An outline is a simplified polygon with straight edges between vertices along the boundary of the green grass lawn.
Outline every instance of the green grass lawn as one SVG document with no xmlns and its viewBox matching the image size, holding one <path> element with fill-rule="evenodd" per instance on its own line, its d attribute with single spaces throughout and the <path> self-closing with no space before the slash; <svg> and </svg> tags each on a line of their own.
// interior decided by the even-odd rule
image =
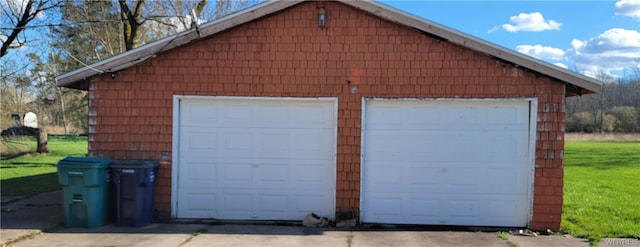
<svg viewBox="0 0 640 247">
<path fill-rule="evenodd" d="M 86 137 L 76 136 L 50 136 L 48 144 L 51 152 L 47 154 L 40 154 L 34 153 L 36 138 L 14 137 L 2 137 L 3 145 L 9 149 L 16 147 L 24 148 L 26 146 L 32 146 L 25 152 L 32 152 L 17 157 L 3 156 L 0 162 L 0 188 L 2 196 L 29 196 L 45 192 L 61 189 L 57 176 L 57 162 L 67 156 L 86 156 L 87 152 L 87 141 Z"/>
<path fill-rule="evenodd" d="M 35 152 L 37 146 L 35 137 L 27 136 L 18 136 L 6 137 L 2 136 L 0 146 L 0 159 L 4 160 L 7 159 L 25 154 L 31 152 Z"/>
<path fill-rule="evenodd" d="M 574 236 L 588 238 L 597 242 L 600 238 L 615 237 L 640 238 L 640 142 L 587 142 L 569 141 L 565 144 L 564 201 L 562 227 L 565 231 Z"/>
</svg>

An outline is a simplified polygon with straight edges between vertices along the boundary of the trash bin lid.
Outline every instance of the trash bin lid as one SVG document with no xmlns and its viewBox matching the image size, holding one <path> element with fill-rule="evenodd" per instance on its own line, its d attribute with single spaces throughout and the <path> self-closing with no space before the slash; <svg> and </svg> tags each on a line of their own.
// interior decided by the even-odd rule
<svg viewBox="0 0 640 247">
<path fill-rule="evenodd" d="M 145 161 L 125 160 L 121 160 L 117 161 L 113 161 L 113 163 L 109 166 L 112 168 L 134 168 L 132 169 L 141 168 L 151 168 L 159 166 L 159 163 L 150 161 Z"/>
<path fill-rule="evenodd" d="M 58 162 L 57 166 L 65 168 L 107 168 L 113 161 L 109 159 L 104 158 L 92 157 L 66 157 Z"/>
</svg>

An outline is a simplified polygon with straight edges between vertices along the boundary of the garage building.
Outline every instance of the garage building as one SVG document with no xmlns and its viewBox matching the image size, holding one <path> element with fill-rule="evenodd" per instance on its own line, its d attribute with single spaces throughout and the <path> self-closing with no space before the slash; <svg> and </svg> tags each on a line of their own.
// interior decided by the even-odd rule
<svg viewBox="0 0 640 247">
<path fill-rule="evenodd" d="M 58 77 L 59 86 L 89 90 L 89 156 L 160 161 L 159 176 L 155 190 L 155 204 L 162 218 L 244 220 L 300 220 L 310 212 L 331 218 L 351 213 L 364 223 L 523 227 L 559 230 L 562 211 L 565 97 L 599 92 L 602 88 L 598 81 L 378 3 L 366 1 L 275 1 L 261 4 L 182 33 L 174 35 Z"/>
</svg>

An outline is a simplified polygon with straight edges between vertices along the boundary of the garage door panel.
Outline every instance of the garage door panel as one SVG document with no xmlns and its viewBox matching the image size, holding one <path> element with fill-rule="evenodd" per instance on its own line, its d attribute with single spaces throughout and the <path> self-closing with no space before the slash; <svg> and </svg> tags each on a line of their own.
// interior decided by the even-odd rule
<svg viewBox="0 0 640 247">
<path fill-rule="evenodd" d="M 247 190 L 243 193 L 226 194 L 223 198 L 225 207 L 223 211 L 226 215 L 225 219 L 249 219 L 262 220 L 285 219 L 294 219 L 298 220 L 305 217 L 309 212 L 314 212 L 319 215 L 328 215 L 334 211 L 329 208 L 333 207 L 330 196 L 326 195 L 326 191 L 322 193 L 306 193 L 305 191 L 295 192 L 289 192 L 285 194 L 271 193 L 262 194 L 253 192 Z M 257 215 L 253 212 L 261 212 Z"/>
<path fill-rule="evenodd" d="M 491 124 L 497 124 L 492 126 L 500 125 L 502 123 L 513 123 L 507 127 L 518 129 L 522 124 L 526 124 L 526 121 L 524 121 L 528 116 L 528 112 L 522 111 L 518 108 L 514 107 L 496 107 L 486 112 L 486 123 Z"/>
<path fill-rule="evenodd" d="M 280 132 L 276 132 L 260 133 L 259 139 L 260 143 L 259 149 L 260 153 L 269 153 L 277 155 L 286 155 L 290 150 L 291 142 L 290 137 L 291 139 L 290 133 L 282 131 Z"/>
<path fill-rule="evenodd" d="M 216 199 L 216 195 L 213 193 L 202 192 L 200 193 L 193 193 L 187 196 L 187 200 L 182 201 L 187 203 L 187 207 L 194 211 L 206 211 L 215 210 Z"/>
<path fill-rule="evenodd" d="M 366 160 L 408 161 L 425 158 L 425 161 L 442 162 L 478 161 L 489 159 L 493 162 L 508 161 L 517 161 L 527 157 L 528 139 L 519 137 L 528 134 L 527 130 L 519 133 L 494 133 L 474 134 L 466 132 L 412 131 L 403 130 L 395 131 L 374 131 L 368 131 L 364 141 L 369 152 L 365 158 Z M 487 140 L 491 140 L 491 145 L 487 145 Z M 386 140 L 383 142 L 370 140 Z"/>
<path fill-rule="evenodd" d="M 258 207 L 260 208 L 257 210 L 263 213 L 254 219 L 283 219 L 295 217 L 298 218 L 303 218 L 310 212 L 314 212 L 317 214 L 326 215 L 332 211 L 327 211 L 327 208 L 333 205 L 328 205 L 327 200 L 331 200 L 324 195 L 313 195 L 298 193 L 292 193 L 288 194 L 276 194 L 260 195 L 256 198 L 259 202 Z"/>
<path fill-rule="evenodd" d="M 230 154 L 238 155 L 239 154 L 250 154 L 253 149 L 254 141 L 253 136 L 254 138 L 254 133 L 248 132 L 231 131 L 223 133 L 224 139 L 224 145 L 221 151 Z"/>
<path fill-rule="evenodd" d="M 442 221 L 447 221 L 446 224 L 468 224 L 469 218 L 479 222 L 486 222 L 485 225 L 508 226 L 522 224 L 526 225 L 527 219 L 520 216 L 528 214 L 526 208 L 512 205 L 519 205 L 519 201 L 527 199 L 525 195 L 521 196 L 513 196 L 497 195 L 490 198 L 483 196 L 471 194 L 454 196 L 442 202 L 446 211 Z"/>
<path fill-rule="evenodd" d="M 334 101 L 300 100 L 225 99 L 205 98 L 201 99 L 185 99 L 180 101 L 178 174 L 177 189 L 178 198 L 177 217 L 182 218 L 257 219 L 270 220 L 299 220 L 312 211 L 326 216 L 332 216 L 335 209 L 335 107 Z M 191 198 L 192 203 L 181 203 Z M 212 191 L 206 195 L 202 191 Z"/>
<path fill-rule="evenodd" d="M 200 181 L 215 181 L 216 173 L 215 164 L 203 161 L 198 162 L 189 162 L 190 167 L 187 172 L 185 179 Z"/>
<path fill-rule="evenodd" d="M 485 189 L 490 189 L 495 192 L 510 193 L 522 193 L 522 185 L 517 182 L 527 178 L 528 174 L 514 168 L 497 168 L 475 169 L 448 167 L 416 168 L 399 168 L 387 167 L 384 169 L 375 169 L 368 173 L 367 179 L 371 179 L 371 185 L 367 188 L 372 190 L 383 189 L 386 191 L 411 191 L 415 187 L 415 191 L 419 191 L 426 186 L 435 185 L 439 185 L 434 192 L 450 193 L 454 187 L 459 188 L 455 190 L 474 189 L 472 188 Z"/>
<path fill-rule="evenodd" d="M 187 133 L 187 136 L 183 137 L 186 145 L 181 148 L 181 151 L 190 153 L 199 157 L 224 158 L 230 158 L 239 157 L 260 159 L 277 158 L 294 158 L 303 156 L 307 159 L 325 159 L 332 156 L 334 151 L 329 147 L 334 142 L 325 134 L 332 130 L 316 131 L 298 131 L 261 133 L 256 138 L 257 133 L 230 131 L 223 133 L 208 133 L 202 134 L 202 129 L 197 129 Z M 254 142 L 259 139 L 259 143 Z"/>
<path fill-rule="evenodd" d="M 478 185 L 478 179 L 477 175 L 481 173 L 481 169 L 475 168 L 470 168 L 453 167 L 449 168 L 441 168 L 441 174 L 447 178 L 447 185 L 454 186 L 474 186 Z"/>
<path fill-rule="evenodd" d="M 332 128 L 334 124 L 333 123 L 334 116 L 333 111 L 333 105 L 329 104 L 320 105 L 312 102 L 306 102 L 302 104 L 293 105 L 291 110 L 296 111 L 305 112 L 309 114 L 301 115 L 296 115 L 293 120 L 298 128 Z"/>
<path fill-rule="evenodd" d="M 370 182 L 363 190 L 370 191 L 394 193 L 398 192 L 415 193 L 420 193 L 426 189 L 434 193 L 459 193 L 471 190 L 479 190 L 490 191 L 497 194 L 516 194 L 526 192 L 526 184 L 518 183 L 518 181 L 527 179 L 528 174 L 519 169 L 508 166 L 489 166 L 472 169 L 467 167 L 474 164 L 456 163 L 446 166 L 438 166 L 422 163 L 394 163 L 394 165 L 382 165 L 378 162 L 369 162 L 367 165 L 367 178 Z"/>
<path fill-rule="evenodd" d="M 417 185 L 419 187 L 425 186 L 434 185 L 441 183 L 442 177 L 440 174 L 440 168 L 436 166 L 428 164 L 420 164 L 421 166 L 415 166 L 419 164 L 408 164 L 406 166 L 408 171 L 406 177 L 405 181 L 409 184 L 413 185 Z"/>
<path fill-rule="evenodd" d="M 369 102 L 366 104 L 372 104 L 367 107 L 375 108 L 375 111 L 367 112 L 367 119 L 370 119 L 371 122 L 375 122 L 377 124 L 374 126 L 367 127 L 372 129 L 370 130 L 393 128 L 391 127 L 405 124 L 402 120 L 403 113 L 403 109 L 399 106 L 389 105 L 382 105 L 377 102 Z"/>
<path fill-rule="evenodd" d="M 526 191 L 521 187 L 517 186 L 522 184 L 517 182 L 526 178 L 527 173 L 523 173 L 520 169 L 512 168 L 507 168 L 501 167 L 499 168 L 487 168 L 482 179 L 482 183 L 490 187 L 514 188 L 514 192 L 520 191 L 518 192 Z"/>
<path fill-rule="evenodd" d="M 482 225 L 507 226 L 525 226 L 528 218 L 530 181 L 531 173 L 529 147 L 529 101 L 470 101 L 370 100 L 365 103 L 363 126 L 363 146 L 362 217 L 365 222 L 422 224 Z M 389 114 L 394 114 L 392 118 L 384 118 Z M 439 217 L 433 218 L 435 212 Z"/>
<path fill-rule="evenodd" d="M 256 117 L 259 121 L 268 126 L 287 126 L 290 121 L 291 121 L 288 106 L 280 104 L 267 104 L 269 105 L 257 106 L 255 107 L 259 110 Z"/>
<path fill-rule="evenodd" d="M 405 175 L 403 170 L 391 165 L 383 166 L 384 165 L 379 165 L 374 168 L 376 169 L 371 169 L 368 173 L 368 179 L 374 184 L 381 187 L 386 186 L 402 184 L 404 179 Z"/>
<path fill-rule="evenodd" d="M 325 182 L 326 177 L 332 176 L 333 170 L 324 164 L 320 162 L 311 160 L 305 161 L 299 160 L 301 161 L 295 161 L 295 163 L 292 170 L 296 173 L 293 179 L 295 179 L 295 184 L 304 188 L 307 186 L 311 186 L 313 187 Z"/>
<path fill-rule="evenodd" d="M 441 215 L 440 208 L 440 200 L 434 197 L 414 197 L 409 199 L 407 205 L 406 203 L 407 210 L 403 210 L 406 212 L 410 212 L 408 217 L 417 217 L 423 220 L 425 219 L 435 220 L 439 219 L 440 213 Z"/>
<path fill-rule="evenodd" d="M 292 140 L 291 144 L 291 148 L 294 152 L 303 153 L 305 157 L 314 158 L 320 158 L 332 155 L 333 150 L 327 148 L 332 141 L 333 137 L 327 136 L 325 131 L 310 131 L 297 131 L 291 132 Z M 313 142 L 309 142 L 308 140 L 314 140 Z"/>
<path fill-rule="evenodd" d="M 502 188 L 496 188 L 484 185 L 480 186 L 472 183 L 460 184 L 450 183 L 448 184 L 440 181 L 428 184 L 402 184 L 399 186 L 391 187 L 392 185 L 387 186 L 381 185 L 372 185 L 368 187 L 376 192 L 363 192 L 363 194 L 388 193 L 391 194 L 395 193 L 406 194 L 408 195 L 412 193 L 423 194 L 426 190 L 430 195 L 447 196 L 450 194 L 467 193 L 471 190 L 480 191 L 484 191 L 483 194 L 487 194 L 496 195 L 500 194 L 511 195 L 519 195 L 513 191 L 520 188 L 510 186 Z"/>
<path fill-rule="evenodd" d="M 179 123 L 184 127 L 188 127 L 209 126 L 209 124 L 218 122 L 218 107 L 210 104 L 206 102 L 190 102 L 190 105 L 181 105 L 180 113 L 184 119 L 189 119 L 190 121 Z"/>
<path fill-rule="evenodd" d="M 439 106 L 443 108 L 446 107 L 446 111 L 441 111 L 440 114 L 442 114 L 437 125 L 440 126 L 449 128 L 463 130 L 459 127 L 472 128 L 479 128 L 478 123 L 482 123 L 481 118 L 477 115 L 481 112 L 474 110 L 473 106 L 470 105 L 466 106 Z"/>
<path fill-rule="evenodd" d="M 327 183 L 326 178 L 332 176 L 334 170 L 324 162 L 315 160 L 260 160 L 248 159 L 240 160 L 236 159 L 232 161 L 228 159 L 219 159 L 214 162 L 207 160 L 187 160 L 182 163 L 187 169 L 181 174 L 179 179 L 184 180 L 190 180 L 189 184 L 184 185 L 185 188 L 211 184 L 217 187 L 237 187 L 242 188 L 256 186 L 259 184 L 265 188 L 279 187 L 284 186 L 296 186 L 302 189 L 314 189 Z"/>
<path fill-rule="evenodd" d="M 396 218 L 402 216 L 402 212 L 404 211 L 402 207 L 403 204 L 397 202 L 403 202 L 404 198 L 396 196 L 376 196 L 370 195 L 368 198 L 376 202 L 365 205 L 368 212 L 375 215 L 380 218 Z M 384 221 L 380 223 L 385 223 Z"/>
<path fill-rule="evenodd" d="M 521 214 L 526 214 L 525 210 L 508 206 L 518 202 L 519 198 L 514 200 L 510 196 L 508 200 L 480 198 L 474 195 L 460 195 L 462 196 L 445 199 L 437 196 L 424 198 L 401 198 L 397 197 L 385 198 L 375 198 L 376 202 L 375 204 L 366 205 L 368 213 L 377 215 L 376 222 L 381 223 L 398 223 L 398 218 L 405 219 L 400 223 L 407 224 L 432 224 L 455 225 L 463 225 L 508 226 L 514 224 L 514 217 L 518 218 Z M 479 224 L 470 224 L 469 221 L 484 222 Z M 519 224 L 526 224 L 526 220 L 522 220 Z M 403 202 L 399 207 L 397 201 Z"/>
<path fill-rule="evenodd" d="M 445 206 L 446 210 L 447 218 L 452 220 L 456 220 L 456 218 L 472 218 L 477 217 L 481 214 L 483 203 L 486 199 L 482 199 L 466 197 L 461 197 L 445 200 L 446 204 Z"/>
<path fill-rule="evenodd" d="M 398 107 L 405 111 L 403 117 L 399 117 L 396 121 L 400 121 L 404 128 L 402 129 L 413 130 L 418 130 L 423 129 L 423 126 L 440 126 L 443 121 L 443 118 L 436 118 L 430 117 L 435 115 L 439 116 L 443 116 L 447 114 L 447 110 L 441 107 L 423 106 L 414 105 L 410 106 Z M 392 127 L 392 129 L 396 129 L 391 126 L 386 127 Z M 407 119 L 410 121 L 403 121 Z"/>
<path fill-rule="evenodd" d="M 369 122 L 375 122 L 376 124 L 367 126 L 368 130 L 386 129 L 421 130 L 426 128 L 430 129 L 445 130 L 483 129 L 490 130 L 503 130 L 508 129 L 518 130 L 527 129 L 528 113 L 528 107 L 513 106 L 513 102 L 484 102 L 480 101 L 464 106 L 455 106 L 456 103 L 450 104 L 451 101 L 445 102 L 418 102 L 426 105 L 420 106 L 414 105 L 417 102 L 405 101 L 367 101 L 367 118 Z"/>
<path fill-rule="evenodd" d="M 430 222 L 436 222 L 440 221 L 441 213 L 441 200 L 435 197 L 422 197 L 406 198 L 389 196 L 391 197 L 376 197 L 375 199 L 376 203 L 365 205 L 369 213 L 377 215 L 378 222 L 383 223 L 398 223 L 397 218 L 404 218 L 409 221 L 402 223 L 413 224 L 424 224 L 425 221 Z M 397 202 L 401 201 L 404 203 L 398 204 Z"/>
<path fill-rule="evenodd" d="M 442 143 L 434 142 L 423 142 L 423 140 L 434 140 L 443 139 L 444 134 L 432 132 L 431 133 L 425 132 L 397 131 L 387 130 L 373 130 L 367 131 L 367 135 L 365 138 L 365 144 L 368 144 L 367 149 L 370 150 L 372 156 L 367 156 L 366 159 L 377 160 L 386 158 L 389 160 L 401 160 L 409 157 L 407 156 L 413 153 L 424 154 L 432 153 Z M 376 140 L 387 140 L 384 142 L 370 142 L 369 139 Z"/>
<path fill-rule="evenodd" d="M 260 145 L 250 153 L 248 157 L 261 158 L 288 158 L 305 157 L 305 159 L 325 159 L 333 154 L 334 151 L 327 147 L 331 146 L 332 141 L 330 137 L 326 135 L 328 130 L 288 130 L 285 132 L 262 132 L 258 138 L 260 140 Z M 308 140 L 313 140 L 312 142 Z"/>
<path fill-rule="evenodd" d="M 335 205 L 331 202 L 335 199 L 328 195 L 327 191 L 319 193 L 306 193 L 303 191 L 299 191 L 301 192 L 295 193 L 295 202 L 290 205 L 294 205 L 294 209 L 295 214 L 291 216 L 295 219 L 299 219 L 303 218 L 310 212 L 314 212 L 319 215 L 331 218 L 333 215 Z"/>
<path fill-rule="evenodd" d="M 505 219 L 516 217 L 519 215 L 527 213 L 524 207 L 510 207 L 509 205 L 517 204 L 519 200 L 525 199 L 526 195 L 523 195 L 519 197 L 508 197 L 496 198 L 488 202 L 488 209 L 487 213 L 488 217 L 495 218 L 501 218 Z"/>
<path fill-rule="evenodd" d="M 253 177 L 253 164 L 249 163 L 224 162 L 220 164 L 221 168 L 222 178 L 220 182 L 226 186 L 248 186 L 252 183 Z"/>
<path fill-rule="evenodd" d="M 259 100 L 210 99 L 195 99 L 191 100 L 182 100 L 188 104 L 181 104 L 181 115 L 190 121 L 181 123 L 182 126 L 203 126 L 224 127 L 233 126 L 241 128 L 255 128 L 259 127 L 276 128 L 308 128 L 312 129 L 317 128 L 332 128 L 334 121 L 333 104 L 322 104 L 330 101 L 311 101 L 307 102 L 303 101 L 287 102 L 289 105 L 282 104 L 282 101 Z M 304 112 L 308 114 L 291 114 L 293 113 Z M 261 101 L 260 104 L 253 104 L 258 101 Z"/>
<path fill-rule="evenodd" d="M 226 193 L 222 192 L 221 195 L 221 201 L 222 205 L 221 210 L 215 213 L 224 212 L 229 218 L 227 219 L 249 219 L 253 218 L 253 201 L 254 195 L 250 192 L 242 192 Z"/>
<path fill-rule="evenodd" d="M 194 188 L 188 193 L 178 195 L 179 205 L 185 209 L 189 209 L 188 212 L 189 217 L 195 217 L 208 218 L 214 216 L 216 213 L 218 201 L 218 194 L 209 190 Z"/>
<path fill-rule="evenodd" d="M 196 131 L 184 133 L 187 135 L 186 138 L 188 141 L 184 144 L 186 144 L 184 148 L 193 149 L 197 149 L 207 151 L 217 150 L 217 132 L 206 131 L 205 129 L 201 129 L 201 131 Z"/>
<path fill-rule="evenodd" d="M 291 210 L 287 207 L 282 207 L 282 205 L 290 205 L 291 201 L 289 195 L 285 194 L 262 194 L 257 196 L 257 200 L 259 200 L 259 211 L 268 213 L 269 214 L 282 214 L 284 215 Z"/>
<path fill-rule="evenodd" d="M 225 127 L 230 125 L 240 128 L 255 128 L 278 129 L 296 129 L 300 128 L 304 129 L 333 128 L 333 104 L 321 104 L 299 101 L 286 106 L 280 102 L 270 102 L 264 101 L 259 105 L 249 103 L 230 107 L 224 109 L 225 117 L 221 119 L 217 126 Z M 304 114 L 292 114 L 292 113 L 304 112 Z"/>
<path fill-rule="evenodd" d="M 198 133 L 208 133 L 200 129 L 191 130 L 184 138 L 186 145 L 180 150 L 201 156 L 201 155 L 218 158 L 231 158 L 235 157 L 254 158 L 294 158 L 302 156 L 308 159 L 324 159 L 333 155 L 333 150 L 329 147 L 334 143 L 327 134 L 333 130 L 294 130 L 274 132 L 270 131 L 244 130 L 234 128 L 230 129 L 221 130 L 217 133 L 210 133 L 201 135 Z"/>
<path fill-rule="evenodd" d="M 258 178 L 260 179 L 259 183 L 270 184 L 275 184 L 279 186 L 288 184 L 290 177 L 289 170 L 290 172 L 290 166 L 285 163 L 263 163 L 261 169 L 257 172 L 261 175 Z"/>
<path fill-rule="evenodd" d="M 239 102 L 237 101 L 228 103 L 223 107 L 218 108 L 221 112 L 221 118 L 219 123 L 225 126 L 229 124 L 233 124 L 239 126 L 251 126 L 254 122 L 254 116 L 259 113 L 256 108 L 252 104 L 244 102 Z"/>
</svg>

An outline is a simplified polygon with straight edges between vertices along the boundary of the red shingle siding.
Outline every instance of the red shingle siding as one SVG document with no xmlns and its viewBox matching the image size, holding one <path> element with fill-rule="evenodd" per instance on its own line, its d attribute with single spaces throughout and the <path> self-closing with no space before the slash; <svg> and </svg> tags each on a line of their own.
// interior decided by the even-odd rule
<svg viewBox="0 0 640 247">
<path fill-rule="evenodd" d="M 171 158 L 173 95 L 264 96 L 291 97 L 338 97 L 337 182 L 336 202 L 338 211 L 351 210 L 358 211 L 360 190 L 361 110 L 363 97 L 458 98 L 538 98 L 538 113 L 533 217 L 532 228 L 559 230 L 562 202 L 564 125 L 565 115 L 563 108 L 564 85 L 554 80 L 491 58 L 481 53 L 424 35 L 413 29 L 380 19 L 363 12 L 338 3 L 324 2 L 328 15 L 327 27 L 321 30 L 317 25 L 316 3 L 303 3 L 270 16 L 173 50 L 117 74 L 115 79 L 105 75 L 92 81 L 90 88 L 90 155 L 121 159 L 137 159 L 160 160 L 162 151 L 168 151 Z M 169 216 L 171 195 L 171 160 L 166 160 L 161 165 L 156 190 L 156 205 L 164 216 Z"/>
</svg>

